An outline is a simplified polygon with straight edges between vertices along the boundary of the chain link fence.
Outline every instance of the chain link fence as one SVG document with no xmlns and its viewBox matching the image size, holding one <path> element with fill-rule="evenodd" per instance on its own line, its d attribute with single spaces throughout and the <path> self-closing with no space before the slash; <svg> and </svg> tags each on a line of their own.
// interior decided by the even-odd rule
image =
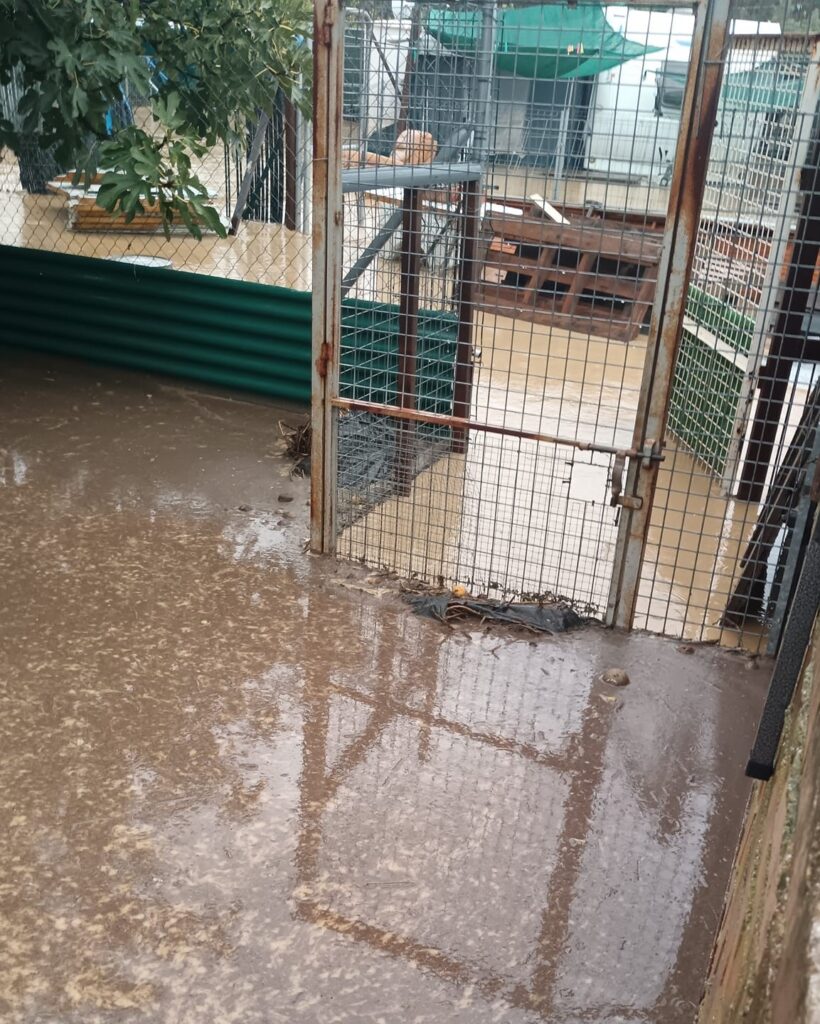
<svg viewBox="0 0 820 1024">
<path fill-rule="evenodd" d="M 193 169 L 207 189 L 210 200 L 229 234 L 224 238 L 206 230 L 201 241 L 192 237 L 184 226 L 175 227 L 166 239 L 158 209 L 148 208 L 127 224 L 121 215 L 111 215 L 96 202 L 98 185 L 73 184 L 73 167 L 59 165 L 52 150 L 44 150 L 33 133 L 18 156 L 7 150 L 0 154 L 0 244 L 128 262 L 304 290 L 311 288 L 311 185 L 312 139 L 310 122 L 281 93 L 272 97 L 270 110 L 259 110 L 257 119 L 244 124 L 238 133 L 242 141 L 232 148 L 219 144 L 194 161 Z M 123 83 L 121 103 L 110 114 L 111 132 L 133 123 L 147 128 L 151 122 L 148 100 L 131 89 L 127 81 Z M 14 119 L 22 89 L 15 79 L 0 90 L 3 114 Z"/>
</svg>

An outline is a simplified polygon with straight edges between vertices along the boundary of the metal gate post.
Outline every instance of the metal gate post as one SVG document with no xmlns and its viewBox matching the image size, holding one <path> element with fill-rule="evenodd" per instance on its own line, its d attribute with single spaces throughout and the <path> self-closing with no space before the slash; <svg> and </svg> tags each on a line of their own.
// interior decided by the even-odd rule
<svg viewBox="0 0 820 1024">
<path fill-rule="evenodd" d="M 705 187 L 711 143 L 717 115 L 729 23 L 729 0 L 699 0 L 681 122 L 681 132 L 676 152 L 663 247 L 632 446 L 647 458 L 630 458 L 606 616 L 607 625 L 628 629 L 632 627 L 659 467 L 656 455 L 662 446 L 665 433 L 675 364 L 682 333 L 683 319 Z"/>
<path fill-rule="evenodd" d="M 330 402 L 337 394 L 341 323 L 341 270 L 343 235 L 343 202 L 341 184 L 343 78 L 343 14 L 339 0 L 317 0 L 314 9 L 314 123 L 312 250 L 313 261 L 312 284 L 313 319 L 312 326 L 311 478 L 311 517 L 310 548 L 315 553 L 332 553 L 335 547 L 336 414 Z"/>
</svg>

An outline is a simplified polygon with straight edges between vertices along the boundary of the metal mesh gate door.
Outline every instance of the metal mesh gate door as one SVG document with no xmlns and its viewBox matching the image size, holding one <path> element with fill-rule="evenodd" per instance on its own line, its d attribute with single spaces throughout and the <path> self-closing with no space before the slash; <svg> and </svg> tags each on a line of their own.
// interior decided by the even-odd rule
<svg viewBox="0 0 820 1024">
<path fill-rule="evenodd" d="M 661 13 L 637 8 L 615 22 L 599 4 L 499 6 L 489 0 L 467 7 L 415 4 L 408 19 L 356 23 L 356 44 L 370 62 L 345 76 L 343 50 L 346 30 L 333 3 L 318 14 L 314 177 L 316 192 L 314 343 L 313 547 L 438 585 L 459 583 L 488 596 L 564 596 L 590 613 L 623 622 L 631 616 L 665 418 L 713 114 L 726 12 L 722 3 Z M 671 64 L 682 79 L 678 94 L 668 86 Z M 340 86 L 361 91 L 367 101 L 354 103 Z"/>
</svg>

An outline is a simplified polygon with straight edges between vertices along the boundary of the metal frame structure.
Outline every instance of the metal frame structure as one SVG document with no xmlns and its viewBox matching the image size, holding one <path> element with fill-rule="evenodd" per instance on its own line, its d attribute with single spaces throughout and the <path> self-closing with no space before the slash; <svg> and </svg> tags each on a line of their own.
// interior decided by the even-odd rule
<svg viewBox="0 0 820 1024">
<path fill-rule="evenodd" d="M 715 122 L 724 62 L 729 20 L 729 0 L 703 0 L 697 5 L 696 24 L 681 121 L 682 131 L 676 155 L 662 257 L 633 444 L 646 457 L 631 459 L 625 489 L 624 513 L 619 524 L 618 540 L 606 619 L 607 624 L 628 629 L 632 627 L 649 525 L 657 484 L 658 461 L 648 456 L 658 452 L 665 436 L 675 363 L 682 335 L 684 311 L 705 186 L 708 158 Z"/>
<path fill-rule="evenodd" d="M 770 293 L 756 324 L 758 356 L 735 358 L 731 368 L 758 366 L 775 324 L 772 296 L 792 286 L 782 270 L 788 239 L 783 227 L 796 207 L 800 167 L 807 158 L 820 47 L 809 50 L 792 37 L 732 36 L 729 0 L 700 0 L 694 6 L 691 47 L 673 163 L 656 179 L 663 161 L 641 157 L 638 165 L 653 168 L 635 200 L 624 186 L 589 165 L 566 166 L 567 117 L 562 115 L 553 165 L 516 163 L 513 149 L 495 152 L 492 122 L 503 102 L 493 53 L 510 53 L 510 10 L 488 0 L 470 7 L 461 25 L 439 20 L 460 17 L 432 0 L 401 29 L 425 58 L 399 56 L 393 81 L 396 131 L 435 132 L 441 154 L 425 165 L 384 167 L 387 135 L 361 149 L 358 169 L 345 171 L 334 146 L 343 146 L 337 2 L 318 8 L 315 76 L 317 156 L 314 249 L 314 374 L 312 548 L 440 582 L 464 582 L 490 592 L 544 599 L 561 594 L 616 628 L 653 627 L 695 637 L 728 626 L 713 592 L 716 578 L 728 592 L 737 578 L 744 533 L 756 513 L 750 504 L 735 515 L 715 484 L 714 464 L 697 452 L 697 430 L 722 431 L 725 458 L 726 428 L 692 403 L 693 441 L 678 431 L 680 375 L 692 353 L 681 340 L 695 329 L 693 268 L 706 274 L 706 298 L 720 304 L 720 263 L 732 254 L 703 255 L 704 238 L 732 226 L 733 207 L 725 206 L 718 164 L 724 148 L 737 163 L 748 145 L 765 177 L 767 155 L 788 178 L 774 228 L 768 199 L 766 229 L 772 236 L 765 287 Z M 783 142 L 750 138 L 755 119 L 717 125 L 725 98 L 751 67 L 750 89 L 763 89 L 793 52 L 809 73 L 780 105 L 797 125 Z M 415 342 L 424 315 L 451 317 L 452 392 L 437 404 L 416 399 L 424 359 Z M 423 217 L 450 186 L 445 229 L 457 233 L 457 261 L 439 268 L 429 310 L 418 297 L 435 275 L 425 259 Z M 667 138 L 669 126 L 611 123 L 612 150 Z M 535 14 L 538 31 L 584 32 L 576 5 L 555 3 L 556 14 Z M 375 448 L 380 483 L 354 494 L 350 467 L 370 459 Z M 555 83 L 573 75 L 557 64 L 539 95 L 565 96 Z M 356 193 L 358 218 L 344 235 L 345 195 Z M 760 289 L 764 242 L 754 252 L 754 281 L 737 287 Z M 699 518 L 686 519 L 689 496 L 706 492 Z M 358 415 L 372 425 L 356 434 L 356 451 L 349 448 L 350 426 Z M 522 189 L 539 174 L 551 203 Z M 649 34 L 649 13 L 639 51 L 664 50 Z M 661 567 L 658 537 L 669 519 L 667 558 Z M 799 401 L 778 426 L 785 444 Z M 737 556 L 717 551 L 730 531 Z M 720 373 L 706 366 L 709 388 L 720 389 Z M 697 622 L 688 613 L 694 592 L 701 593 Z M 703 569 L 686 560 L 692 551 L 710 561 Z M 427 362 L 431 388 L 444 371 Z M 455 123 L 463 135 L 457 146 L 448 144 Z M 435 551 L 426 544 L 430 528 L 438 530 Z M 744 318 L 726 303 L 726 321 Z M 401 247 L 381 251 L 401 231 Z M 619 34 L 604 20 L 594 31 Z M 337 442 L 340 421 L 347 432 L 341 450 Z M 464 75 L 473 85 L 464 100 Z M 431 31 L 443 48 L 430 47 Z M 386 484 L 385 465 L 396 467 Z"/>
<path fill-rule="evenodd" d="M 761 302 L 756 315 L 754 333 L 723 474 L 723 487 L 727 494 L 736 494 L 744 500 L 759 498 L 762 492 L 774 443 L 770 426 L 764 422 L 768 418 L 761 407 L 762 419 L 756 432 L 764 434 L 756 441 L 757 453 L 750 453 L 742 460 L 744 441 L 754 402 L 755 391 L 761 387 L 761 370 L 766 357 L 766 342 L 776 328 L 786 283 L 781 273 L 789 244 L 789 227 L 796 215 L 801 193 L 801 180 L 810 169 L 807 162 L 810 153 L 812 125 L 820 100 L 820 73 L 815 72 L 806 76 L 796 120 L 797 127 L 791 177 L 784 182 L 777 219 L 772 229 L 772 247 L 768 258 Z M 820 36 L 810 41 L 810 67 L 820 68 Z M 784 399 L 789 367 L 780 366 L 780 379 L 773 385 Z M 786 369 L 785 385 L 781 374 Z M 744 480 L 737 481 L 742 472 Z M 766 389 L 771 390 L 771 382 Z"/>
</svg>

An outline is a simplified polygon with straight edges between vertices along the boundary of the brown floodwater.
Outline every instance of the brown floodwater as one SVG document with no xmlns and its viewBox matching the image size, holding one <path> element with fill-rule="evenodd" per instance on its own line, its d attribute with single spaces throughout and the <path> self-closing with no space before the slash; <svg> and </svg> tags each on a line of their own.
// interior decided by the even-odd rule
<svg viewBox="0 0 820 1024">
<path fill-rule="evenodd" d="M 306 555 L 308 489 L 281 457 L 278 421 L 294 412 L 83 364 L 4 353 L 0 366 L 0 1019 L 17 1024 L 436 1022 L 679 1024 L 693 1021 L 748 790 L 742 771 L 769 672 L 764 662 L 709 646 L 690 648 L 650 635 L 620 636 L 595 626 L 555 638 L 444 627 L 412 616 L 388 584 L 363 569 Z M 602 669 L 625 668 L 632 682 L 620 689 L 597 680 Z"/>
</svg>

